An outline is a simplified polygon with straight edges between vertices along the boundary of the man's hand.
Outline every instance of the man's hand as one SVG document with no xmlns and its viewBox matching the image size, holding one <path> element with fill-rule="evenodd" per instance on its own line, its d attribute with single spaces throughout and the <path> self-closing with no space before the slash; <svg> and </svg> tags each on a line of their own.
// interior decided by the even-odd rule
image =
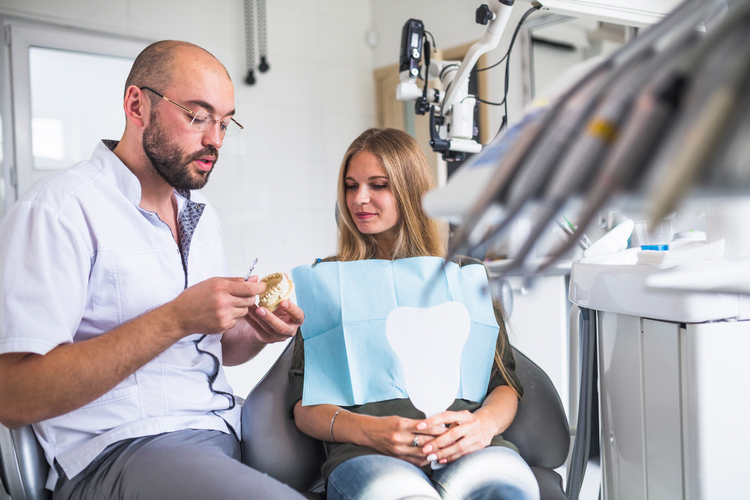
<svg viewBox="0 0 750 500">
<path fill-rule="evenodd" d="M 250 307 L 255 305 L 255 296 L 265 291 L 266 283 L 257 282 L 257 276 L 245 282 L 242 278 L 212 278 L 194 285 L 186 289 L 173 301 L 169 305 L 174 315 L 174 320 L 185 336 L 195 333 L 222 333 L 234 327 L 239 319 L 248 316 Z"/>
<path fill-rule="evenodd" d="M 237 279 L 214 278 L 185 289 L 175 300 L 142 315 L 106 333 L 81 342 L 61 344 L 43 355 L 30 353 L 7 353 L 0 355 L 0 421 L 8 427 L 15 428 L 68 413 L 100 397 L 182 338 L 194 333 L 221 333 L 247 315 L 256 295 L 265 289 L 265 284 Z"/>
<path fill-rule="evenodd" d="M 288 300 L 284 300 L 280 304 L 278 308 L 272 313 L 263 307 L 252 306 L 245 318 L 248 323 L 253 329 L 258 340 L 264 343 L 273 343 L 286 340 L 294 336 L 298 328 L 304 323 L 304 313 L 297 305 Z"/>
<path fill-rule="evenodd" d="M 282 301 L 277 309 L 272 314 L 267 308 L 255 306 L 253 297 L 253 303 L 245 310 L 244 321 L 236 322 L 235 326 L 225 331 L 222 340 L 223 364 L 229 366 L 240 364 L 245 362 L 257 355 L 267 344 L 285 341 L 293 337 L 304 321 L 304 313 L 297 305 L 288 300 Z M 264 282 L 255 283 L 259 278 L 251 277 L 247 283 L 253 282 L 256 286 L 265 286 Z M 262 293 L 263 289 L 256 293 Z"/>
</svg>

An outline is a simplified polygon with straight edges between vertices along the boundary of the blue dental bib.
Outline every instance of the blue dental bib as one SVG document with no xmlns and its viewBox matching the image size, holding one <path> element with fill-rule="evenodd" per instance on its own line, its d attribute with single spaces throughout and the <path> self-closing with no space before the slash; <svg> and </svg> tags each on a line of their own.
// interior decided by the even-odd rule
<svg viewBox="0 0 750 500">
<path fill-rule="evenodd" d="M 305 313 L 305 321 L 301 329 L 304 340 L 305 368 L 302 405 L 332 404 L 350 406 L 386 400 L 407 398 L 401 364 L 388 342 L 385 332 L 386 319 L 391 311 L 402 306 L 421 308 L 433 307 L 450 301 L 460 302 L 467 308 L 471 322 L 470 334 L 461 356 L 461 384 L 456 398 L 482 403 L 487 391 L 499 328 L 494 313 L 485 268 L 479 264 L 461 267 L 451 262 L 441 271 L 444 260 L 438 257 L 416 257 L 396 260 L 370 260 L 320 263 L 313 267 L 306 265 L 291 270 L 298 304 Z M 426 293 L 425 286 L 440 272 L 440 280 Z"/>
</svg>

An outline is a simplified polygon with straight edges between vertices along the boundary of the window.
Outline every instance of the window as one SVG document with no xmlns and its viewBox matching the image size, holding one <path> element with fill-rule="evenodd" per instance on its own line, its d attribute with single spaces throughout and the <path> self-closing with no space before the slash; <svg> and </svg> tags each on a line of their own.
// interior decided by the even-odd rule
<svg viewBox="0 0 750 500">
<path fill-rule="evenodd" d="M 148 42 L 58 28 L 40 24 L 4 18 L 2 23 L 6 41 L 0 59 L 4 71 L 0 85 L 0 103 L 2 139 L 0 157 L 3 175 L 0 179 L 0 212 L 4 213 L 33 183 L 51 172 L 88 158 L 100 139 L 120 139 L 125 123 L 122 102 L 125 80 L 134 59 Z"/>
</svg>

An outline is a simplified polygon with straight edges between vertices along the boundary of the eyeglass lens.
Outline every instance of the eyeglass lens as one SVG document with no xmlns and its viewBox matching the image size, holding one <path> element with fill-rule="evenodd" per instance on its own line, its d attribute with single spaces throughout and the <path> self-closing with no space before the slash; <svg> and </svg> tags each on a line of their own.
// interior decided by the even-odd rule
<svg viewBox="0 0 750 500">
<path fill-rule="evenodd" d="M 193 125 L 202 131 L 207 131 L 214 127 L 217 122 L 219 123 L 220 130 L 225 133 L 225 137 L 234 137 L 239 133 L 241 129 L 237 123 L 230 118 L 222 120 L 211 114 L 201 111 L 195 113 L 192 122 Z"/>
</svg>

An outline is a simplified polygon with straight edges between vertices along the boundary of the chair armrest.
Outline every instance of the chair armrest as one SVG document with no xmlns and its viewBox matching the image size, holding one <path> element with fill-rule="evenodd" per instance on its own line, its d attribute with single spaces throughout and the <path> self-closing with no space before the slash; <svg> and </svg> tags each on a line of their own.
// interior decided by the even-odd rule
<svg viewBox="0 0 750 500">
<path fill-rule="evenodd" d="M 521 455 L 530 466 L 553 469 L 562 465 L 567 458 L 570 447 L 570 431 L 562 403 L 552 382 L 542 369 L 519 351 L 513 348 L 516 361 L 516 373 L 524 390 L 524 397 L 519 403 L 517 414 L 511 426 L 503 433 L 503 437 L 517 446 Z"/>
<path fill-rule="evenodd" d="M 292 340 L 279 358 L 266 375 L 250 393 L 244 404 L 242 414 L 242 436 L 243 462 L 249 466 L 289 485 L 300 492 L 307 492 L 323 483 L 320 469 L 325 459 L 322 443 L 310 437 L 298 430 L 285 405 L 286 393 L 289 389 L 288 373 L 291 363 L 294 340 Z"/>
<path fill-rule="evenodd" d="M 0 425 L 0 446 L 2 469 L 2 480 L 7 492 L 15 500 L 47 500 L 51 498 L 51 492 L 45 488 L 49 471 L 49 467 L 42 449 L 31 426 L 27 425 L 19 429 L 12 430 Z"/>
</svg>

